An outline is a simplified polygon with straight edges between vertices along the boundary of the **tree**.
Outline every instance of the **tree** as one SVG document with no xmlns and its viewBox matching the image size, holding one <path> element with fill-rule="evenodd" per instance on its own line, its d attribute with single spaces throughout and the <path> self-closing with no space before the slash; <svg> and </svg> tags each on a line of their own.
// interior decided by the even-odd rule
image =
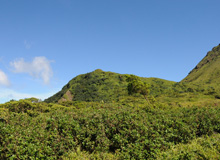
<svg viewBox="0 0 220 160">
<path fill-rule="evenodd" d="M 42 101 L 43 100 L 33 97 L 29 98 L 25 98 L 25 100 L 31 101 L 33 103 L 37 103 Z"/>
<path fill-rule="evenodd" d="M 149 104 L 149 102 L 148 98 L 150 90 L 149 89 L 149 84 L 148 84 L 145 82 L 144 82 L 138 77 L 134 75 L 131 75 L 127 77 L 128 84 L 127 88 L 128 90 L 128 94 L 131 95 L 135 93 L 139 93 L 144 96 L 144 97 Z"/>
</svg>

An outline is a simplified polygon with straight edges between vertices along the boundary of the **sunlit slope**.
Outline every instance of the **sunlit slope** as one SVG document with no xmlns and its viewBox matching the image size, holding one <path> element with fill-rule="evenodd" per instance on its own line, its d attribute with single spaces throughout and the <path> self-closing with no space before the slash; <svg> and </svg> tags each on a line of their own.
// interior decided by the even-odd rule
<svg viewBox="0 0 220 160">
<path fill-rule="evenodd" d="M 101 102 L 102 101 L 106 102 L 113 101 L 118 101 L 121 99 L 125 99 L 128 95 L 127 86 L 128 82 L 126 81 L 128 74 L 120 74 L 112 72 L 106 72 L 99 69 L 95 70 L 95 71 L 77 76 L 68 82 L 62 89 L 62 90 L 51 97 L 45 100 L 47 102 L 51 102 L 74 101 L 97 101 Z M 162 94 L 166 90 L 171 88 L 176 82 L 169 81 L 157 78 L 142 78 L 142 80 L 147 82 L 150 86 L 151 94 L 153 95 Z"/>
<path fill-rule="evenodd" d="M 187 77 L 182 80 L 182 82 L 188 82 L 196 84 L 207 85 L 213 86 L 219 88 L 220 88 L 220 49 L 220 44 L 212 49 L 212 51 L 209 51 L 205 57 L 201 60 L 195 68 L 191 71 Z"/>
</svg>

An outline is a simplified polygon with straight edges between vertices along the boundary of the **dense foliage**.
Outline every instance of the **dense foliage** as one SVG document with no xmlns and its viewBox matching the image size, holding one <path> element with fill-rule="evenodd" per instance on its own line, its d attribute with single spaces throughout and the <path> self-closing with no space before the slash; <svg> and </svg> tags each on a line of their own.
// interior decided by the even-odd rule
<svg viewBox="0 0 220 160">
<path fill-rule="evenodd" d="M 123 75 L 115 73 L 109 72 L 105 72 L 99 69 L 93 72 L 81 75 L 78 76 L 74 78 L 59 92 L 53 96 L 47 99 L 46 102 L 57 102 L 63 98 L 64 100 L 77 101 L 103 101 L 107 101 L 118 100 L 119 97 L 123 95 L 127 95 L 127 89 L 126 91 L 127 84 L 126 79 L 126 75 Z M 66 96 L 66 91 L 71 91 L 69 92 L 73 95 L 72 97 L 74 98 L 70 99 L 64 96 Z"/>
<path fill-rule="evenodd" d="M 49 102 L 74 101 L 85 101 L 90 102 L 95 101 L 99 102 L 102 101 L 106 102 L 119 101 L 129 96 L 127 88 L 128 84 L 127 80 L 130 75 L 125 74 L 121 74 L 110 72 L 105 72 L 99 69 L 92 72 L 85 74 L 80 75 L 74 78 L 65 85 L 62 90 L 53 96 L 45 100 L 45 102 Z M 151 91 L 153 91 L 150 93 L 156 95 L 160 95 L 168 91 L 166 90 L 170 88 L 176 83 L 174 82 L 160 79 L 156 78 L 143 78 L 137 77 L 140 78 L 143 83 L 147 83 L 148 84 Z M 67 94 L 68 90 L 71 93 L 72 97 L 68 96 Z"/>
<path fill-rule="evenodd" d="M 220 134 L 220 108 L 218 104 L 210 106 L 198 107 L 176 107 L 159 104 L 150 105 L 135 103 L 131 105 L 125 105 L 118 103 L 100 103 L 92 102 L 88 103 L 84 102 L 67 103 L 67 105 L 49 104 L 42 102 L 32 102 L 29 100 L 21 100 L 6 103 L 1 105 L 0 112 L 1 121 L 0 124 L 0 159 L 14 159 L 50 159 L 79 158 L 78 155 L 85 156 L 89 159 L 121 159 L 153 159 L 170 156 L 170 150 L 173 146 L 190 143 L 194 139 L 207 135 Z M 175 153 L 177 158 L 192 156 L 207 158 L 212 155 L 204 154 L 199 149 L 197 154 L 191 154 L 191 151 L 184 150 L 182 153 Z M 218 157 L 220 154 L 220 146 L 219 141 L 215 141 L 212 145 L 216 148 L 215 153 Z"/>
<path fill-rule="evenodd" d="M 131 95 L 135 93 L 139 93 L 144 96 L 144 97 L 149 103 L 149 100 L 148 99 L 150 90 L 149 89 L 149 84 L 148 84 L 145 82 L 144 82 L 138 77 L 134 75 L 129 75 L 127 79 L 128 83 L 127 90 L 128 88 L 128 94 Z"/>
<path fill-rule="evenodd" d="M 201 84 L 194 84 L 182 82 L 174 82 L 160 79 L 156 78 L 142 78 L 137 76 L 124 74 L 119 74 L 111 72 L 105 72 L 101 70 L 94 70 L 96 71 L 81 75 L 80 75 L 72 79 L 68 84 L 64 86 L 62 90 L 53 96 L 45 100 L 45 102 L 51 103 L 51 102 L 55 103 L 59 102 L 60 103 L 70 101 L 76 101 L 99 102 L 120 102 L 124 101 L 126 104 L 129 100 L 134 101 L 141 101 L 145 96 L 145 100 L 148 97 L 154 97 L 160 100 L 167 102 L 167 96 L 169 101 L 175 102 L 184 101 L 188 101 L 188 99 L 193 99 L 190 97 L 198 97 L 198 99 L 206 97 L 220 98 L 219 92 L 214 87 L 199 85 Z M 132 80 L 132 76 L 136 78 Z M 137 83 L 138 85 L 134 84 Z"/>
</svg>

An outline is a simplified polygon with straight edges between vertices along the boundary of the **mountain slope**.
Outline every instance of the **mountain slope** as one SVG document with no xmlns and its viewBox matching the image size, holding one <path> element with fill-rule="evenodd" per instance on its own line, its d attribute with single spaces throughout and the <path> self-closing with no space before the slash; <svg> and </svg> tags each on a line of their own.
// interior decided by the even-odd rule
<svg viewBox="0 0 220 160">
<path fill-rule="evenodd" d="M 89 73 L 80 75 L 74 78 L 65 85 L 60 92 L 59 92 L 45 100 L 45 102 L 51 102 L 74 101 L 105 101 L 103 102 L 112 101 L 118 101 L 123 98 L 129 97 L 128 95 L 127 86 L 128 82 L 126 81 L 128 74 L 121 74 L 110 72 L 105 72 L 99 69 Z M 142 78 L 142 80 L 147 82 L 151 87 L 151 94 L 155 95 L 158 93 L 163 93 L 166 89 L 170 89 L 175 82 L 164 80 L 157 78 Z"/>
<path fill-rule="evenodd" d="M 200 94 L 209 95 L 213 95 L 218 98 L 220 98 L 220 94 L 218 94 L 220 90 L 220 44 L 212 49 L 198 64 L 188 75 L 188 76 L 178 83 L 157 78 L 141 78 L 141 80 L 147 82 L 150 86 L 150 94 L 156 97 L 169 98 L 167 99 L 173 98 L 188 97 L 193 96 Z M 105 72 L 99 69 L 95 70 L 95 71 L 77 76 L 71 80 L 63 87 L 61 91 L 52 96 L 45 100 L 45 102 L 52 102 L 75 101 L 88 101 L 86 102 L 96 101 L 101 102 L 120 101 L 124 99 L 128 99 L 133 97 L 128 95 L 127 87 L 128 83 L 126 80 L 129 75 L 127 74 L 121 74 L 110 72 Z M 134 95 L 135 98 L 140 98 L 140 95 Z"/>
<path fill-rule="evenodd" d="M 215 86 L 218 84 L 220 84 L 220 43 L 219 45 L 213 48 L 211 52 L 210 50 L 207 54 L 198 64 L 188 75 L 187 77 L 182 80 L 182 82 L 187 82 L 201 84 L 206 85 L 204 84 Z"/>
</svg>

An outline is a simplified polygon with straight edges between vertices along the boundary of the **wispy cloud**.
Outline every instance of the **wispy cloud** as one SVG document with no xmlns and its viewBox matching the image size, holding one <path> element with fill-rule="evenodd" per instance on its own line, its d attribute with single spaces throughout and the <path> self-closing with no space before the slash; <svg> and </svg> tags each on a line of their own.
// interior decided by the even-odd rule
<svg viewBox="0 0 220 160">
<path fill-rule="evenodd" d="M 43 57 L 35 57 L 32 62 L 25 62 L 23 58 L 16 60 L 10 63 L 10 64 L 13 68 L 13 71 L 16 73 L 27 73 L 32 76 L 32 77 L 41 79 L 43 80 L 45 84 L 49 84 L 51 77 L 52 79 L 53 73 L 50 63 L 52 62 L 46 58 L 46 57 L 41 56 Z"/>
<path fill-rule="evenodd" d="M 4 103 L 8 101 L 13 99 L 16 100 L 28 98 L 34 97 L 40 99 L 44 100 L 45 99 L 51 96 L 57 92 L 58 91 L 48 92 L 50 93 L 36 94 L 31 94 L 18 92 L 11 89 L 0 89 L 0 103 Z"/>
<path fill-rule="evenodd" d="M 1 69 L 0 71 L 0 85 L 3 86 L 10 86 L 10 81 L 9 81 L 7 76 Z"/>
<path fill-rule="evenodd" d="M 32 43 L 31 43 L 26 40 L 24 41 L 24 45 L 26 49 L 30 49 L 32 45 Z"/>
</svg>

